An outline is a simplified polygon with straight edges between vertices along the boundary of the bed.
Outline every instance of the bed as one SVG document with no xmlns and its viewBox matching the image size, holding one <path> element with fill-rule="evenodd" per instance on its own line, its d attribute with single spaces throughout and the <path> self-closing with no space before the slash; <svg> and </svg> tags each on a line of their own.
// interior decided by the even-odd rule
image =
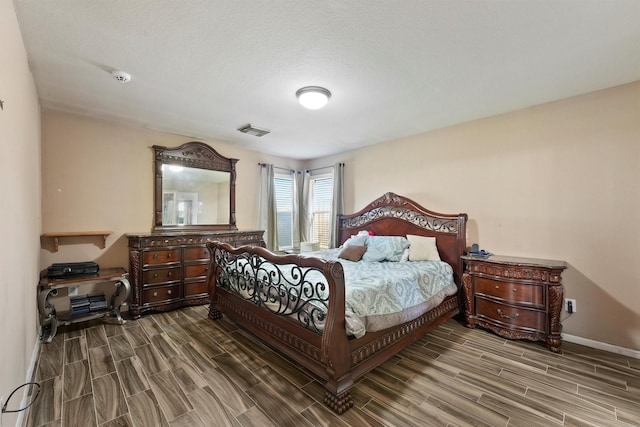
<svg viewBox="0 0 640 427">
<path fill-rule="evenodd" d="M 209 317 L 215 321 L 224 315 L 255 335 L 276 351 L 316 376 L 325 386 L 325 404 L 339 415 L 354 405 L 349 391 L 355 381 L 418 339 L 424 334 L 461 312 L 462 299 L 460 286 L 463 267 L 461 258 L 466 248 L 466 214 L 442 214 L 428 210 L 407 198 L 393 193 L 386 193 L 355 214 L 338 216 L 338 241 L 341 245 L 356 235 L 391 236 L 422 236 L 435 238 L 439 258 L 445 263 L 455 286 L 448 296 L 441 295 L 437 305 L 427 311 L 397 325 L 357 335 L 348 327 L 351 303 L 347 300 L 351 287 L 345 285 L 345 277 L 353 279 L 348 263 L 341 259 L 324 259 L 313 256 L 275 254 L 261 247 L 243 246 L 236 248 L 221 242 L 208 242 L 212 266 L 209 270 L 211 287 Z"/>
</svg>

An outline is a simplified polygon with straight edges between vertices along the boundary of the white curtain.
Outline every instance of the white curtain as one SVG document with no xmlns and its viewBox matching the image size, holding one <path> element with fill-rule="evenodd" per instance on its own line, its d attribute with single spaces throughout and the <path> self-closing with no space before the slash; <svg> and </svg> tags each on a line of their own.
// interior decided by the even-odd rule
<svg viewBox="0 0 640 427">
<path fill-rule="evenodd" d="M 331 223 L 329 244 L 329 248 L 334 248 L 340 243 L 337 241 L 338 221 L 337 216 L 344 213 L 344 199 L 343 192 L 344 170 L 344 163 L 336 163 L 333 168 L 333 195 L 331 216 Z"/>
<path fill-rule="evenodd" d="M 277 225 L 277 214 L 276 199 L 274 179 L 274 168 L 272 164 L 264 164 L 261 168 L 260 178 L 258 224 L 259 229 L 265 230 L 265 241 L 267 249 L 275 252 L 278 248 Z"/>
<path fill-rule="evenodd" d="M 310 203 L 309 199 L 310 195 L 310 171 L 306 170 L 304 171 L 293 171 L 293 193 L 294 197 L 293 210 L 293 245 L 294 249 L 300 249 L 300 242 L 311 241 L 311 216 Z"/>
</svg>

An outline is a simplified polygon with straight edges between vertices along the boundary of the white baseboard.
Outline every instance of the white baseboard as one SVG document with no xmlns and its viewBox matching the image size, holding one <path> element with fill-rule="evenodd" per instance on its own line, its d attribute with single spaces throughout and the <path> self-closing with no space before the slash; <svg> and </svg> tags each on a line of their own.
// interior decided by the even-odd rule
<svg viewBox="0 0 640 427">
<path fill-rule="evenodd" d="M 618 346 L 589 339 L 577 336 L 566 334 L 562 334 L 562 339 L 566 341 L 581 345 L 622 355 L 638 359 L 640 359 L 640 351 Z"/>
<path fill-rule="evenodd" d="M 29 368 L 27 372 L 25 383 L 32 382 L 34 377 L 34 373 L 38 359 L 40 348 L 41 342 L 38 336 L 36 336 L 36 342 L 33 349 L 32 354 L 31 360 Z M 32 386 L 29 386 L 24 388 L 23 396 L 20 408 L 24 408 L 30 403 L 29 397 L 29 393 Z M 16 427 L 21 427 L 25 425 L 26 419 L 25 419 L 28 409 L 23 411 L 19 412 L 16 424 Z"/>
</svg>

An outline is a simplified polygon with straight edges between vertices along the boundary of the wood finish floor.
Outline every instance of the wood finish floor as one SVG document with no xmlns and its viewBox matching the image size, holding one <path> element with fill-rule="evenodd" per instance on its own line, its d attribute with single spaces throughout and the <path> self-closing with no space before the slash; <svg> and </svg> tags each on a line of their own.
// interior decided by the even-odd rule
<svg viewBox="0 0 640 427">
<path fill-rule="evenodd" d="M 566 342 L 562 344 L 562 354 L 553 354 L 540 344 L 523 341 L 509 341 L 482 330 L 468 330 L 453 319 L 427 335 L 360 380 L 352 390 L 355 407 L 341 416 L 334 415 L 323 404 L 323 387 L 233 324 L 224 320 L 213 322 L 207 318 L 207 305 L 146 316 L 122 326 L 103 323 L 79 324 L 62 329 L 51 344 L 42 344 L 35 376 L 42 388 L 39 397 L 27 415 L 27 426 L 151 426 L 279 426 L 640 426 L 640 360 L 591 349 Z"/>
</svg>

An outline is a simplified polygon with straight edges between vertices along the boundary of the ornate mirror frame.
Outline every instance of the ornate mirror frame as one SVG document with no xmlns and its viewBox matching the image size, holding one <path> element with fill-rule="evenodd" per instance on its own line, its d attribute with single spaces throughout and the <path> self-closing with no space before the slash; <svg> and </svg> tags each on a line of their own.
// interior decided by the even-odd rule
<svg viewBox="0 0 640 427">
<path fill-rule="evenodd" d="M 221 155 L 210 146 L 201 142 L 194 141 L 170 148 L 156 145 L 152 147 L 155 154 L 154 179 L 154 232 L 173 231 L 232 230 L 236 230 L 235 197 L 236 165 L 238 159 L 228 158 Z M 229 224 L 203 224 L 181 225 L 163 225 L 163 168 L 164 164 L 225 172 L 230 172 Z"/>
</svg>

